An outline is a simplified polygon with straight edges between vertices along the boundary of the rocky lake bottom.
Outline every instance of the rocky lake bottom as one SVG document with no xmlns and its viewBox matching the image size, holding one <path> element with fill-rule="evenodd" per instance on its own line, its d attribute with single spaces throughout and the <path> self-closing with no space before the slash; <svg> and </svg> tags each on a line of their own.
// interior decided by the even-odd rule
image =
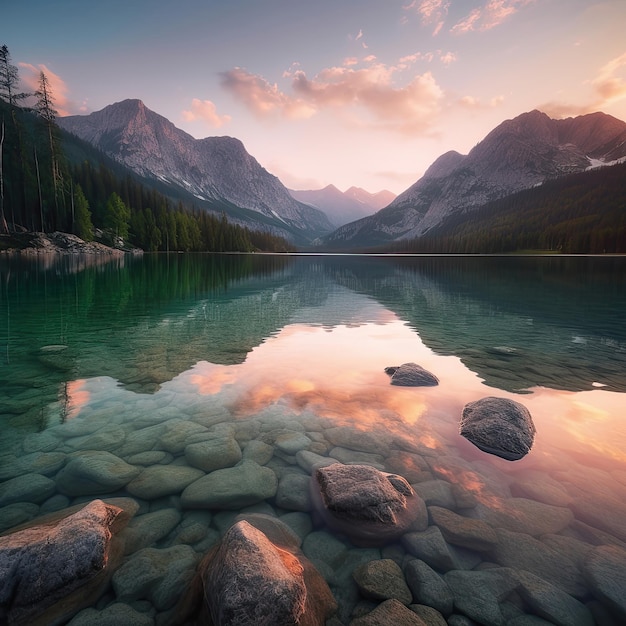
<svg viewBox="0 0 626 626">
<path fill-rule="evenodd" d="M 42 410 L 33 411 L 33 397 L 40 395 L 44 374 L 22 371 L 13 391 L 5 397 L 0 449 L 0 572 L 11 572 L 0 577 L 0 622 L 12 624 L 242 624 L 411 625 L 616 626 L 626 622 L 626 438 L 623 422 L 625 394 L 599 387 L 577 392 L 537 385 L 522 394 L 489 386 L 457 357 L 431 351 L 412 328 L 376 302 L 358 296 L 359 319 L 353 323 L 311 324 L 311 311 L 301 312 L 251 350 L 240 363 L 220 364 L 202 360 L 172 376 L 162 372 L 168 362 L 156 341 L 114 362 L 119 375 L 68 376 Z M 510 461 L 480 449 L 458 433 L 466 404 L 494 395 L 525 405 L 537 429 L 534 444 L 522 459 Z M 361 519 L 343 502 L 347 520 L 339 523 L 319 504 L 319 475 L 348 467 L 349 483 L 377 481 L 386 499 L 387 479 L 410 503 L 410 516 L 387 507 L 377 519 Z M 437 376 L 439 384 L 427 387 L 394 387 L 384 368 L 414 361 Z M 49 343 L 32 352 L 36 361 L 60 372 L 74 371 L 63 360 L 76 361 L 76 351 L 62 343 Z M 239 581 L 235 604 L 259 611 L 267 604 L 290 615 L 248 617 L 225 605 L 215 614 L 215 594 Z M 512 357 L 502 348 L 484 357 L 486 369 L 501 372 Z M 330 294 L 324 306 L 346 310 L 344 287 Z M 398 530 L 387 535 L 387 522 L 403 518 Z M 173 321 L 162 320 L 172 333 Z"/>
</svg>

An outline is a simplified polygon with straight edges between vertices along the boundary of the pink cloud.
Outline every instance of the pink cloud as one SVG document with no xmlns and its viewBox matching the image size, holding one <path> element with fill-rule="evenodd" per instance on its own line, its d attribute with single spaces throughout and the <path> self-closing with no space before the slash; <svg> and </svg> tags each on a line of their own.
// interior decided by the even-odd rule
<svg viewBox="0 0 626 626">
<path fill-rule="evenodd" d="M 182 112 L 183 120 L 190 122 L 200 120 L 215 128 L 220 128 L 231 120 L 231 116 L 227 115 L 219 115 L 214 103 L 208 100 L 202 100 L 194 98 L 191 103 L 191 108 Z"/>
<path fill-rule="evenodd" d="M 626 98 L 626 52 L 608 62 L 598 70 L 598 75 L 590 83 L 593 89 L 593 96 L 586 104 L 578 105 L 556 102 L 548 102 L 538 107 L 552 117 L 559 118 L 599 111 L 616 102 Z"/>
<path fill-rule="evenodd" d="M 39 81 L 41 72 L 43 71 L 48 81 L 52 101 L 55 109 L 60 117 L 71 115 L 85 111 L 84 104 L 79 105 L 69 100 L 67 95 L 68 88 L 64 80 L 43 64 L 35 65 L 24 63 L 19 63 L 20 75 L 24 92 L 33 93 L 39 89 Z"/>
<path fill-rule="evenodd" d="M 463 34 L 472 31 L 486 31 L 498 26 L 502 23 L 509 17 L 525 6 L 534 2 L 536 0 L 488 0 L 485 4 L 472 10 L 465 18 L 452 27 L 451 32 L 457 34 Z"/>
<path fill-rule="evenodd" d="M 415 132 L 427 132 L 438 113 L 443 94 L 432 74 L 428 72 L 414 77 L 409 83 L 402 86 L 395 85 L 393 79 L 398 67 L 376 63 L 364 68 L 342 67 L 332 67 L 324 69 L 311 79 L 300 69 L 291 75 L 291 93 L 286 93 L 263 78 L 238 68 L 223 74 L 223 86 L 255 113 L 262 117 L 273 115 L 289 118 L 305 118 L 324 110 L 340 112 L 354 124 L 365 125 L 392 130 Z"/>
</svg>

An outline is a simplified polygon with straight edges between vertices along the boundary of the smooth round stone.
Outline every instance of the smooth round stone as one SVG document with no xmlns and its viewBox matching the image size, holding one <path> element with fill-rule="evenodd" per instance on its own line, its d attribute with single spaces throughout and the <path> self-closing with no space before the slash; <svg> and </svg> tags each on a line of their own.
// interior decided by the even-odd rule
<svg viewBox="0 0 626 626">
<path fill-rule="evenodd" d="M 498 538 L 493 528 L 484 521 L 461 516 L 445 508 L 430 505 L 428 509 L 431 520 L 440 530 L 445 540 L 449 543 L 481 552 L 487 550 L 497 543 Z"/>
<path fill-rule="evenodd" d="M 298 452 L 295 456 L 297 465 L 307 472 L 307 473 L 312 474 L 316 469 L 334 464 L 337 460 L 307 450 L 303 450 Z"/>
<path fill-rule="evenodd" d="M 385 600 L 372 611 L 366 615 L 355 619 L 350 622 L 349 626 L 388 626 L 392 625 L 401 626 L 429 626 L 419 616 L 396 599 Z"/>
<path fill-rule="evenodd" d="M 220 436 L 212 436 L 204 441 L 187 445 L 184 450 L 184 454 L 187 461 L 190 465 L 206 472 L 211 472 L 218 469 L 230 467 L 238 463 L 242 458 L 242 452 L 239 445 L 233 436 L 229 435 L 224 435 Z"/>
<path fill-rule="evenodd" d="M 154 619 L 147 614 L 137 611 L 127 604 L 117 602 L 108 606 L 104 609 L 100 611 L 93 608 L 86 609 L 77 614 L 68 624 L 68 626 L 110 626 L 117 623 L 121 626 L 154 626 Z"/>
<path fill-rule="evenodd" d="M 276 494 L 276 503 L 278 507 L 288 510 L 306 512 L 312 509 L 312 504 L 310 490 L 310 477 L 306 475 L 289 472 L 280 478 Z"/>
<path fill-rule="evenodd" d="M 412 602 L 412 594 L 406 583 L 402 571 L 397 563 L 390 559 L 379 559 L 362 564 L 354 570 L 353 577 L 360 591 L 365 597 L 377 600 L 385 600 L 394 598 L 406 606 Z"/>
<path fill-rule="evenodd" d="M 443 572 L 456 569 L 456 563 L 453 555 L 439 528 L 435 526 L 430 526 L 424 531 L 407 533 L 401 537 L 401 542 L 408 552 L 413 555 L 424 561 L 433 568 Z"/>
<path fill-rule="evenodd" d="M 259 440 L 254 439 L 248 442 L 243 449 L 243 458 L 249 460 L 253 461 L 261 465 L 267 464 L 271 459 L 274 453 L 274 449 L 273 446 Z"/>
<path fill-rule="evenodd" d="M 166 465 L 172 462 L 174 458 L 171 454 L 164 451 L 147 451 L 131 455 L 124 459 L 128 464 L 135 465 L 150 466 L 159 464 Z"/>
<path fill-rule="evenodd" d="M 274 444 L 277 449 L 286 454 L 293 456 L 301 450 L 307 449 L 312 443 L 311 439 L 303 433 L 296 432 L 294 433 L 287 433 L 280 435 L 275 439 Z"/>
<path fill-rule="evenodd" d="M 181 454 L 190 443 L 194 443 L 210 435 L 210 431 L 205 427 L 194 422 L 177 419 L 172 419 L 164 424 L 164 429 L 158 440 L 158 448 L 176 455 Z"/>
<path fill-rule="evenodd" d="M 148 500 L 152 500 L 169 495 L 181 493 L 188 485 L 205 475 L 203 471 L 187 466 L 165 465 L 159 465 L 145 468 L 139 475 L 126 485 L 126 489 L 131 495 Z"/>
<path fill-rule="evenodd" d="M 57 486 L 60 492 L 69 496 L 77 496 L 109 493 L 118 490 L 135 478 L 142 469 L 131 465 L 109 452 L 103 451 L 87 451 L 71 455 L 69 460 L 65 466 L 57 475 Z"/>
<path fill-rule="evenodd" d="M 30 502 L 38 504 L 52 496 L 56 490 L 56 485 L 54 481 L 40 474 L 34 473 L 29 473 L 11 479 L 0 484 L 0 507 L 20 502 Z"/>
<path fill-rule="evenodd" d="M 21 502 L 17 503 L 11 504 L 0 509 L 0 533 L 17 526 L 34 518 L 38 515 L 40 508 L 39 506 L 33 503 L 25 502 Z"/>
<path fill-rule="evenodd" d="M 385 372 L 391 376 L 391 384 L 398 386 L 409 386 L 413 387 L 422 386 L 436 386 L 440 383 L 437 377 L 422 367 L 414 363 L 410 362 L 397 367 L 389 367 L 385 368 Z"/>
<path fill-rule="evenodd" d="M 583 573 L 592 590 L 593 595 L 599 600 L 606 603 L 617 616 L 626 622 L 626 550 L 619 547 L 606 545 L 594 548 L 587 556 L 584 563 Z"/>
<path fill-rule="evenodd" d="M 183 492 L 181 498 L 181 503 L 184 508 L 229 509 L 237 509 L 257 503 L 275 496 L 277 491 L 278 481 L 275 473 L 269 468 L 259 465 L 253 461 L 243 460 L 239 466 L 217 470 L 205 476 L 190 484 Z"/>
<path fill-rule="evenodd" d="M 405 575 L 407 583 L 412 592 L 415 599 L 421 603 L 427 605 L 436 609 L 445 616 L 449 616 L 452 612 L 454 608 L 452 592 L 445 580 L 433 569 L 425 562 L 419 559 L 413 559 L 408 561 L 405 567 Z"/>
<path fill-rule="evenodd" d="M 338 446 L 352 450 L 380 454 L 387 456 L 392 438 L 390 434 L 382 431 L 365 431 L 345 426 L 338 426 L 330 428 L 325 431 L 326 438 L 335 446 Z"/>
<path fill-rule="evenodd" d="M 459 433 L 481 450 L 508 460 L 518 460 L 525 456 L 531 449 L 534 441 L 535 427 L 530 414 L 526 407 L 519 403 L 506 398 L 486 397 L 474 402 L 467 403 L 463 410 L 459 428 Z"/>
<path fill-rule="evenodd" d="M 83 436 L 70 438 L 66 440 L 66 445 L 75 450 L 102 450 L 112 452 L 118 450 L 123 443 L 126 437 L 126 430 L 120 426 L 116 425 L 110 425 L 102 428 L 91 434 Z"/>
</svg>

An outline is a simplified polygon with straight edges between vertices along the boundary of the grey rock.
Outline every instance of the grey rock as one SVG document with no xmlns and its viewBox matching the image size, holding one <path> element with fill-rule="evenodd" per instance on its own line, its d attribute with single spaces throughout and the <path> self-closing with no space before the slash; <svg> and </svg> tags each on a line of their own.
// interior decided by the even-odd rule
<svg viewBox="0 0 626 626">
<path fill-rule="evenodd" d="M 243 458 L 249 460 L 253 461 L 261 465 L 267 464 L 271 459 L 274 453 L 274 447 L 262 441 L 254 439 L 248 442 L 243 449 Z"/>
<path fill-rule="evenodd" d="M 411 604 L 408 608 L 415 613 L 429 626 L 447 626 L 447 622 L 441 613 L 434 608 L 423 604 Z"/>
<path fill-rule="evenodd" d="M 72 454 L 64 467 L 57 475 L 57 487 L 60 492 L 69 496 L 75 496 L 101 494 L 113 492 L 123 487 L 132 480 L 140 473 L 141 469 L 131 465 L 109 452 L 103 451 L 85 451 L 78 453 Z"/>
<path fill-rule="evenodd" d="M 36 517 L 40 511 L 40 507 L 34 503 L 26 502 L 20 502 L 8 505 L 0 509 L 0 532 L 3 532 L 30 520 Z"/>
<path fill-rule="evenodd" d="M 274 443 L 275 447 L 280 451 L 288 455 L 294 456 L 299 451 L 308 449 L 312 442 L 308 436 L 303 433 L 297 432 L 290 432 L 279 435 L 275 438 Z"/>
<path fill-rule="evenodd" d="M 385 368 L 385 372 L 391 376 L 391 384 L 399 386 L 436 386 L 440 383 L 437 377 L 420 366 L 414 363 L 410 362 L 397 367 L 389 367 Z"/>
<path fill-rule="evenodd" d="M 73 450 L 96 450 L 114 452 L 118 450 L 125 440 L 126 432 L 124 428 L 114 424 L 105 426 L 93 433 L 88 435 L 77 437 L 73 437 L 66 440 L 66 445 Z"/>
<path fill-rule="evenodd" d="M 278 507 L 288 510 L 305 512 L 311 510 L 312 506 L 310 488 L 310 477 L 306 475 L 289 472 L 282 476 L 279 480 L 276 495 L 276 503 Z"/>
<path fill-rule="evenodd" d="M 218 469 L 235 466 L 242 458 L 242 452 L 239 445 L 233 436 L 226 433 L 212 434 L 209 439 L 205 439 L 204 441 L 187 445 L 184 450 L 185 457 L 190 465 L 206 472 L 210 472 Z"/>
<path fill-rule="evenodd" d="M 506 598 L 517 586 L 517 582 L 506 576 L 501 575 L 497 569 L 479 571 L 468 571 L 454 570 L 446 573 L 443 577 L 453 594 L 455 609 L 479 623 L 500 626 L 506 625 L 506 619 L 500 607 L 500 602 Z"/>
<path fill-rule="evenodd" d="M 367 464 L 379 468 L 383 468 L 384 458 L 382 455 L 365 452 L 356 451 L 338 446 L 336 446 L 329 451 L 329 456 L 343 464 Z"/>
<path fill-rule="evenodd" d="M 317 468 L 324 467 L 334 464 L 337 460 L 306 450 L 302 450 L 295 454 L 297 464 L 308 473 L 312 474 Z"/>
<path fill-rule="evenodd" d="M 491 560 L 503 566 L 527 571 L 551 583 L 574 597 L 584 597 L 587 592 L 586 586 L 577 567 L 570 559 L 538 540 L 526 534 L 512 532 L 502 529 L 497 529 L 498 542 L 490 552 Z"/>
<path fill-rule="evenodd" d="M 385 600 L 372 611 L 363 617 L 359 617 L 351 621 L 349 626 L 388 626 L 392 624 L 396 626 L 429 626 L 417 614 L 395 599 Z"/>
<path fill-rule="evenodd" d="M 594 596 L 599 600 L 606 603 L 619 619 L 626 621 L 626 551 L 616 546 L 598 546 L 589 552 L 584 562 L 583 574 L 589 585 Z"/>
<path fill-rule="evenodd" d="M 421 482 L 413 485 L 415 490 L 422 498 L 425 502 L 427 506 L 433 505 L 447 508 L 452 510 L 456 507 L 456 502 L 452 488 L 452 484 L 443 480 L 438 479 Z"/>
<path fill-rule="evenodd" d="M 69 622 L 68 626 L 110 626 L 117 623 L 121 626 L 154 626 L 154 619 L 149 615 L 137 611 L 127 604 L 119 602 L 115 602 L 102 610 L 98 610 L 94 608 L 85 609 L 79 613 Z"/>
<path fill-rule="evenodd" d="M 171 465 L 155 465 L 142 470 L 139 475 L 126 485 L 127 490 L 132 496 L 148 500 L 152 500 L 169 495 L 181 493 L 188 485 L 205 475 L 203 471 L 192 467 Z"/>
<path fill-rule="evenodd" d="M 28 623 L 37 619 L 42 623 L 59 623 L 91 603 L 94 593 L 107 582 L 107 577 L 117 558 L 111 548 L 113 535 L 126 520 L 124 512 L 119 508 L 107 505 L 98 499 L 79 509 L 57 514 L 54 518 L 43 518 L 40 522 L 0 538 L 0 570 L 4 573 L 0 580 L 0 598 L 6 623 L 17 624 Z"/>
<path fill-rule="evenodd" d="M 428 509 L 430 517 L 433 523 L 438 526 L 445 540 L 449 543 L 478 551 L 483 551 L 487 550 L 497 543 L 498 538 L 493 528 L 484 521 L 461 516 L 445 508 L 434 506 L 430 506 Z"/>
<path fill-rule="evenodd" d="M 137 552 L 115 571 L 112 578 L 113 587 L 118 600 L 127 603 L 144 599 L 148 600 L 161 612 L 173 607 L 191 582 L 195 573 L 195 568 L 198 558 L 195 552 L 190 546 L 178 545 L 164 549 L 146 548 Z"/>
<path fill-rule="evenodd" d="M 460 434 L 469 440 L 481 450 L 508 460 L 518 460 L 525 456 L 532 447 L 536 430 L 529 412 L 522 404 L 505 398 L 487 397 L 465 405 L 460 422 Z"/>
<path fill-rule="evenodd" d="M 174 458 L 171 454 L 164 451 L 153 451 L 149 451 L 136 453 L 128 456 L 123 459 L 130 464 L 135 465 L 149 466 L 161 464 L 167 465 L 172 462 Z"/>
<path fill-rule="evenodd" d="M 325 432 L 326 438 L 335 446 L 339 446 L 353 450 L 372 453 L 387 456 L 392 438 L 388 432 L 382 431 L 366 431 L 357 429 L 347 426 L 338 426 L 329 428 Z"/>
<path fill-rule="evenodd" d="M 451 615 L 454 607 L 452 591 L 444 579 L 425 562 L 419 559 L 412 559 L 406 563 L 404 570 L 406 580 L 415 600 L 422 604 L 427 605 L 436 609 L 445 616 Z"/>
<path fill-rule="evenodd" d="M 171 508 L 167 508 L 134 517 L 129 523 L 120 536 L 125 540 L 125 554 L 130 554 L 152 545 L 169 534 L 181 521 L 181 513 L 175 509 Z"/>
<path fill-rule="evenodd" d="M 52 496 L 56 490 L 56 485 L 54 481 L 38 473 L 29 473 L 8 480 L 0 484 L 0 507 L 20 502 L 40 503 Z"/>
<path fill-rule="evenodd" d="M 401 538 L 401 542 L 408 552 L 413 555 L 424 561 L 433 568 L 440 571 L 445 572 L 453 569 L 457 569 L 457 565 L 447 543 L 438 527 L 434 526 L 430 526 L 424 531 L 407 533 Z"/>
<path fill-rule="evenodd" d="M 171 419 L 163 425 L 163 429 L 158 440 L 158 449 L 163 450 L 175 455 L 181 454 L 190 443 L 194 443 L 207 437 L 210 433 L 207 428 L 194 422 L 178 419 Z"/>
<path fill-rule="evenodd" d="M 591 612 L 584 604 L 562 590 L 559 585 L 553 584 L 542 578 L 522 569 L 509 570 L 509 575 L 519 583 L 517 591 L 525 602 L 535 614 L 558 626 L 593 626 L 594 622 Z"/>
<path fill-rule="evenodd" d="M 412 594 L 405 581 L 401 568 L 391 559 L 380 559 L 367 562 L 355 568 L 353 576 L 361 593 L 367 598 L 378 600 L 396 599 L 405 605 L 411 604 Z"/>
<path fill-rule="evenodd" d="M 239 509 L 275 496 L 278 483 L 276 475 L 271 469 L 248 460 L 243 460 L 239 466 L 217 470 L 199 479 L 187 487 L 183 492 L 181 498 L 181 505 L 186 508 L 211 508 Z"/>
<path fill-rule="evenodd" d="M 327 524 L 335 530 L 345 533 L 358 545 L 369 546 L 382 545 L 395 539 L 410 530 L 427 528 L 427 511 L 424 503 L 405 479 L 397 475 L 385 473 L 366 465 L 349 465 L 335 464 L 316 470 L 311 482 L 311 490 L 314 504 Z"/>
</svg>

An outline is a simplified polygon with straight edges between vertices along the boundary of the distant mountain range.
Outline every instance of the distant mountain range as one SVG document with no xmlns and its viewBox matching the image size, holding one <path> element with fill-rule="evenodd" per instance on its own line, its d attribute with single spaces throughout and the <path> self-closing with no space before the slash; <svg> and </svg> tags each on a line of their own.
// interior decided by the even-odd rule
<svg viewBox="0 0 626 626">
<path fill-rule="evenodd" d="M 319 190 L 289 190 L 290 194 L 296 199 L 311 206 L 323 211 L 333 224 L 337 227 L 370 215 L 391 203 L 397 197 L 392 192 L 385 190 L 372 194 L 361 188 L 354 186 L 343 192 L 331 184 Z"/>
<path fill-rule="evenodd" d="M 419 180 L 387 206 L 373 215 L 345 225 L 322 239 L 323 244 L 332 248 L 345 248 L 382 245 L 386 243 L 423 236 L 435 227 L 441 228 L 451 216 L 469 214 L 490 202 L 542 184 L 549 180 L 595 167 L 618 162 L 626 157 L 626 123 L 603 113 L 597 113 L 555 121 L 540 111 L 532 111 L 502 123 L 492 131 L 465 156 L 452 150 L 439 157 Z"/>
<path fill-rule="evenodd" d="M 397 197 L 386 190 L 373 195 L 354 186 L 343 193 L 332 184 L 320 190 L 290 191 L 277 178 L 266 171 L 245 149 L 240 140 L 229 137 L 213 137 L 197 140 L 149 109 L 139 100 L 124 100 L 89 115 L 58 118 L 59 126 L 93 146 L 152 185 L 205 210 L 226 213 L 230 221 L 283 236 L 299 245 L 321 244 L 325 249 L 347 249 L 384 246 L 434 233 L 445 237 L 447 225 L 458 229 L 459 219 L 469 219 L 485 206 L 568 175 L 626 160 L 626 123 L 604 113 L 596 113 L 558 121 L 539 111 L 532 111 L 501 123 L 466 155 L 451 150 L 436 159 L 420 179 Z"/>
<path fill-rule="evenodd" d="M 94 146 L 144 179 L 175 189 L 197 205 L 210 210 L 224 211 L 230 220 L 254 228 L 268 230 L 298 243 L 309 243 L 312 239 L 335 229 L 325 213 L 293 198 L 277 177 L 270 174 L 246 151 L 241 141 L 230 137 L 211 137 L 198 140 L 173 125 L 170 121 L 147 108 L 140 100 L 130 99 L 106 107 L 89 115 L 64 117 L 57 120 L 60 127 Z"/>
</svg>

